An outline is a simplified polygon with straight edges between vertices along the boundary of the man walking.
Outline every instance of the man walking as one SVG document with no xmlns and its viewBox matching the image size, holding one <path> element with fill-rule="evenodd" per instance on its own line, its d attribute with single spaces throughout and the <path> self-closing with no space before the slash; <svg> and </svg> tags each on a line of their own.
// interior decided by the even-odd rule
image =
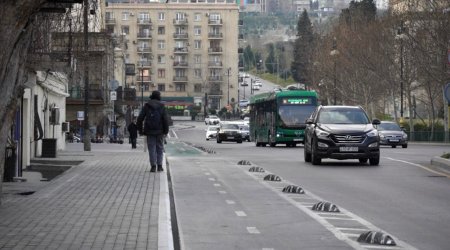
<svg viewBox="0 0 450 250">
<path fill-rule="evenodd" d="M 150 172 L 155 172 L 157 167 L 158 171 L 163 171 L 162 162 L 163 162 L 164 142 L 164 137 L 169 133 L 168 117 L 164 106 L 161 102 L 161 96 L 159 91 L 153 91 L 148 102 L 144 106 L 139 115 L 137 121 L 137 126 L 140 134 L 143 134 L 147 136 L 147 142 L 149 155 L 149 159 L 151 167 Z"/>
<path fill-rule="evenodd" d="M 138 132 L 138 128 L 135 122 L 135 118 L 133 118 L 132 122 L 129 124 L 127 129 L 128 129 L 130 141 L 132 145 L 132 149 L 134 149 L 136 148 L 137 136 Z"/>
</svg>

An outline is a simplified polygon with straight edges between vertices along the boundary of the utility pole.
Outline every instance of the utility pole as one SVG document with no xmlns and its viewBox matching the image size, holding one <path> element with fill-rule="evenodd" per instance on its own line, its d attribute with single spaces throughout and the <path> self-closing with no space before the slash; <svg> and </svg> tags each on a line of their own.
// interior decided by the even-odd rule
<svg viewBox="0 0 450 250">
<path fill-rule="evenodd" d="M 229 82 L 231 68 L 228 68 L 227 70 L 228 84 L 228 88 L 227 101 L 227 105 L 229 108 L 230 104 L 230 80 Z"/>
<path fill-rule="evenodd" d="M 88 59 L 89 55 L 88 24 L 88 11 L 89 5 L 88 0 L 84 0 L 84 14 L 83 12 L 84 18 L 84 59 L 84 97 L 84 136 L 83 140 L 84 144 L 84 151 L 91 151 L 91 146 L 90 139 L 91 135 L 89 127 L 89 76 Z"/>
</svg>

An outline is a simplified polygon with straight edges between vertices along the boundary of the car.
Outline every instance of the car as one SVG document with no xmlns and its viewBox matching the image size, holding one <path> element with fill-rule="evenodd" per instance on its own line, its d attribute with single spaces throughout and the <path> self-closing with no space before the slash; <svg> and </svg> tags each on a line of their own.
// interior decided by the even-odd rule
<svg viewBox="0 0 450 250">
<path fill-rule="evenodd" d="M 243 123 L 247 125 L 249 125 L 250 119 L 251 118 L 247 116 L 243 118 Z"/>
<path fill-rule="evenodd" d="M 234 123 L 225 122 L 221 122 L 220 125 L 216 138 L 217 143 L 221 143 L 224 141 L 234 141 L 238 143 L 242 143 L 243 142 L 243 138 L 238 124 Z"/>
<path fill-rule="evenodd" d="M 252 88 L 252 90 L 260 90 L 261 87 L 258 85 L 253 85 Z"/>
<path fill-rule="evenodd" d="M 392 147 L 392 148 L 396 148 L 396 146 L 402 146 L 402 148 L 407 148 L 408 144 L 408 137 L 404 130 L 400 127 L 397 123 L 389 121 L 380 121 L 382 122 L 378 125 L 376 127 L 379 133 L 380 139 L 380 145 L 388 145 Z"/>
<path fill-rule="evenodd" d="M 209 115 L 207 116 L 206 116 L 205 120 L 205 124 L 208 125 L 215 125 L 220 123 L 220 118 L 215 115 Z"/>
<path fill-rule="evenodd" d="M 255 80 L 255 83 L 254 81 L 253 86 L 257 86 L 262 87 L 262 85 L 261 81 L 257 80 Z"/>
<path fill-rule="evenodd" d="M 243 99 L 239 101 L 239 106 L 242 107 L 247 107 L 249 105 L 250 101 L 246 99 Z"/>
<path fill-rule="evenodd" d="M 206 140 L 208 140 L 216 138 L 218 127 L 219 129 L 219 126 L 213 125 L 206 127 Z"/>
<path fill-rule="evenodd" d="M 249 125 L 247 124 L 241 124 L 240 126 L 239 124 L 239 129 L 242 136 L 243 140 L 247 140 L 246 141 L 250 142 L 250 136 Z"/>
<path fill-rule="evenodd" d="M 306 121 L 304 153 L 304 158 L 305 162 L 312 162 L 313 165 L 320 165 L 323 158 L 340 159 L 338 160 L 349 159 L 358 159 L 360 163 L 367 163 L 368 160 L 371 165 L 379 165 L 380 157 L 379 140 L 380 142 L 378 131 L 375 126 L 380 124 L 380 120 L 376 119 L 370 120 L 363 108 L 359 106 L 318 106 L 311 116 Z"/>
</svg>

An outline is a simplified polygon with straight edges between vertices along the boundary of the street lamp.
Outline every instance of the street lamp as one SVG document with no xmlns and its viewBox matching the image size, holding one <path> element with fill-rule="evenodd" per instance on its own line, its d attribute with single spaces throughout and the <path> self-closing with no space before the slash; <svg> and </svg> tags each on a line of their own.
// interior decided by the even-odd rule
<svg viewBox="0 0 450 250">
<path fill-rule="evenodd" d="M 228 87 L 227 100 L 227 104 L 229 108 L 230 102 L 230 80 L 229 82 L 231 68 L 228 68 L 227 71 L 228 83 Z"/>
<path fill-rule="evenodd" d="M 405 22 L 401 21 L 400 26 L 397 30 L 397 34 L 396 39 L 400 40 L 400 121 L 403 122 L 403 108 L 404 110 L 403 103 L 403 69 L 404 65 L 403 58 L 403 50 L 404 52 L 403 43 L 403 39 L 407 38 L 406 37 L 405 33 L 404 35 L 405 30 L 404 23 Z"/>
<path fill-rule="evenodd" d="M 144 63 L 145 62 L 141 61 L 141 106 L 143 109 L 144 105 L 144 94 L 143 96 L 144 90 L 143 80 L 144 74 L 144 68 L 143 70 Z"/>
<path fill-rule="evenodd" d="M 334 65 L 333 69 L 334 81 L 334 92 L 333 105 L 336 105 L 337 103 L 337 87 L 336 70 L 336 58 L 339 54 L 339 52 L 337 49 L 337 44 L 336 37 L 334 37 L 333 40 L 332 49 L 330 53 L 331 56 L 334 57 Z"/>
</svg>

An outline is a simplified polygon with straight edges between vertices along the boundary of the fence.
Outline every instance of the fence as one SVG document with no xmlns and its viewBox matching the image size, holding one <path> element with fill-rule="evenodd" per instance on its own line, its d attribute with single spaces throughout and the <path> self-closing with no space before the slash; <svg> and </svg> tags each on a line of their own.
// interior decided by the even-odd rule
<svg viewBox="0 0 450 250">
<path fill-rule="evenodd" d="M 409 141 L 422 142 L 440 142 L 444 143 L 445 141 L 445 132 L 443 131 L 437 131 L 433 132 L 429 131 L 416 131 L 412 133 L 409 131 L 405 131 L 408 135 L 408 139 Z M 450 133 L 448 133 L 448 137 L 446 138 L 450 138 Z"/>
</svg>

